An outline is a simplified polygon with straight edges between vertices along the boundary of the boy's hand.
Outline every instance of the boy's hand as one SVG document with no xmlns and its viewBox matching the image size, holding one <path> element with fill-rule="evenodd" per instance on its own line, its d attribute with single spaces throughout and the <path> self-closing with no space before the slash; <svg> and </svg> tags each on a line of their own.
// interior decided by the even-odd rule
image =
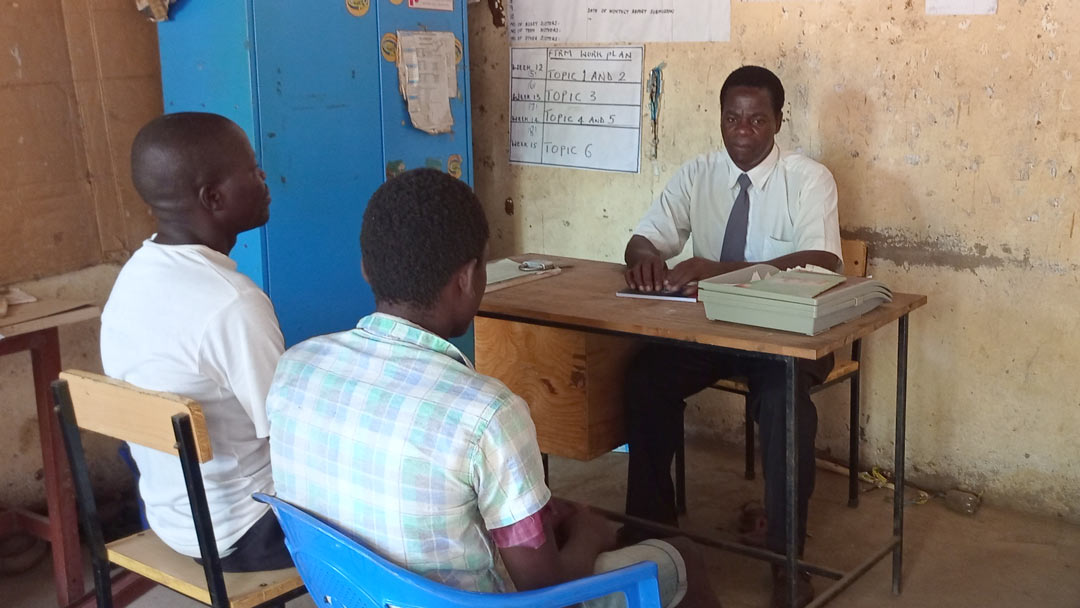
<svg viewBox="0 0 1080 608">
<path fill-rule="evenodd" d="M 575 507 L 575 511 L 566 518 L 561 527 L 565 533 L 566 544 L 575 543 L 581 543 L 597 553 L 613 550 L 616 544 L 616 534 L 614 529 L 606 519 L 590 510 L 586 507 L 575 503 L 564 503 L 571 504 Z"/>
</svg>

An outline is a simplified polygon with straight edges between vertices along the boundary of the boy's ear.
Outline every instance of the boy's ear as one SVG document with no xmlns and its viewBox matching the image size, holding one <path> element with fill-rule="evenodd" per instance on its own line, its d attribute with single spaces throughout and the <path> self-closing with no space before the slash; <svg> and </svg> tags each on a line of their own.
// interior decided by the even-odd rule
<svg viewBox="0 0 1080 608">
<path fill-rule="evenodd" d="M 369 274 L 366 266 L 366 262 L 362 257 L 361 262 L 361 270 L 362 276 L 365 281 L 370 284 Z"/>
<path fill-rule="evenodd" d="M 210 212 L 217 212 L 222 208 L 223 204 L 221 195 L 216 186 L 209 184 L 204 184 L 199 187 L 198 196 L 199 200 L 204 209 Z"/>
<path fill-rule="evenodd" d="M 458 280 L 458 286 L 461 292 L 465 294 L 470 294 L 474 293 L 475 281 L 479 280 L 479 275 L 477 271 L 478 267 L 478 260 L 474 259 L 465 263 L 459 270 L 457 274 Z"/>
</svg>

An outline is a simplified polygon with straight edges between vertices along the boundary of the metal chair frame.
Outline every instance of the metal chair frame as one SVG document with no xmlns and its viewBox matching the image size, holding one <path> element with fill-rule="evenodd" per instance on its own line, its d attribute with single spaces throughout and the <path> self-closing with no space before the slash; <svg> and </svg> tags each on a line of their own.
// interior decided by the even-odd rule
<svg viewBox="0 0 1080 608">
<path fill-rule="evenodd" d="M 72 470 L 81 523 L 89 545 L 98 608 L 112 608 L 114 604 L 110 574 L 111 568 L 102 531 L 79 427 L 67 379 L 52 381 L 51 387 L 55 405 L 55 411 Z M 211 607 L 216 608 L 227 608 L 231 605 L 225 582 L 201 473 L 199 456 L 190 414 L 176 414 L 171 417 L 177 450 L 185 481 L 203 564 Z M 301 586 L 282 595 L 263 602 L 260 606 L 281 604 L 306 592 Z"/>
</svg>

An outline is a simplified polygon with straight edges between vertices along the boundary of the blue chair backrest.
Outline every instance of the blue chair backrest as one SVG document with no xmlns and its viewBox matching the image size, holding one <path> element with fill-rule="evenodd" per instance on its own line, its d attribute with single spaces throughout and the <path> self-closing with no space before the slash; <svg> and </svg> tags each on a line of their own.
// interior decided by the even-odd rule
<svg viewBox="0 0 1080 608">
<path fill-rule="evenodd" d="M 296 506 L 260 492 L 254 498 L 271 506 L 284 532 L 288 549 L 311 596 L 319 606 L 339 608 L 559 608 L 618 592 L 625 593 L 628 608 L 660 608 L 656 563 L 646 561 L 617 570 L 543 589 L 509 594 L 491 594 L 459 590 L 430 580 L 390 562 L 332 526 Z"/>
</svg>

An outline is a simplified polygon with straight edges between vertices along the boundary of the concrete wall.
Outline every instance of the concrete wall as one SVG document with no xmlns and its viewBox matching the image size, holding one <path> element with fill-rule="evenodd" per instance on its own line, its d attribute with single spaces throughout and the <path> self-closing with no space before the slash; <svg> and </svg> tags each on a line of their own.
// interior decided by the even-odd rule
<svg viewBox="0 0 1080 608">
<path fill-rule="evenodd" d="M 0 6 L 0 111 L 0 211 L 6 221 L 0 222 L 0 284 L 58 273 L 102 262 L 120 260 L 150 232 L 152 220 L 130 184 L 128 154 L 136 129 L 162 110 L 155 26 L 142 19 L 129 0 L 40 0 L 31 2 L 3 2 Z"/>
<path fill-rule="evenodd" d="M 718 92 L 728 72 L 745 63 L 763 64 L 777 72 L 787 88 L 786 120 L 777 142 L 786 149 L 799 149 L 833 169 L 839 188 L 843 234 L 870 242 L 870 272 L 897 290 L 929 294 L 929 306 L 912 314 L 907 468 L 913 481 L 933 488 L 960 485 L 985 493 L 986 499 L 1080 521 L 1080 467 L 1075 439 L 1080 433 L 1080 376 L 1071 370 L 1078 358 L 1076 306 L 1080 237 L 1077 231 L 1078 98 L 1080 4 L 1063 0 L 1002 2 L 996 17 L 926 17 L 922 0 L 733 2 L 731 43 L 646 44 L 645 69 L 667 62 L 656 161 L 644 159 L 641 174 L 630 175 L 508 165 L 508 49 L 505 29 L 495 27 L 486 6 L 472 8 L 470 37 L 477 189 L 492 219 L 494 255 L 533 251 L 618 261 L 633 226 L 681 163 L 720 144 Z M 867 341 L 862 428 L 864 458 L 887 466 L 891 459 L 896 337 L 892 327 Z M 696 398 L 688 423 L 694 431 L 739 437 L 739 408 L 714 394 Z M 831 389 L 817 398 L 822 418 L 819 448 L 844 455 L 847 430 L 844 389 Z M 645 115 L 644 139 L 651 139 Z"/>
<path fill-rule="evenodd" d="M 136 129 L 162 110 L 155 27 L 141 17 L 130 0 L 24 0 L 0 4 L 0 285 L 17 283 L 36 296 L 85 299 L 103 303 L 116 277 L 118 265 L 152 230 L 152 219 L 130 183 L 128 156 Z M 0 449 L 6 464 L 0 474 L 0 503 L 28 506 L 43 505 L 44 494 L 40 479 L 41 460 L 28 355 L 13 355 L 0 358 Z M 62 366 L 100 371 L 97 321 L 61 328 Z M 126 476 L 115 456 L 115 443 L 90 438 L 87 445 L 101 486 L 122 484 Z"/>
</svg>

